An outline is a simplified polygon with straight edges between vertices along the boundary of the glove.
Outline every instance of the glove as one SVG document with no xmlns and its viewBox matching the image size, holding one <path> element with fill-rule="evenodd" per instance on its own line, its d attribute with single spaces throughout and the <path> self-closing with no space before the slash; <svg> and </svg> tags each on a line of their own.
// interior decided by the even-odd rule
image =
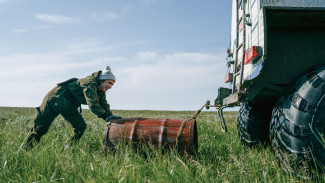
<svg viewBox="0 0 325 183">
<path fill-rule="evenodd" d="M 114 119 L 122 119 L 122 117 L 113 115 L 110 115 L 112 116 L 107 117 L 105 121 L 107 122 Z"/>
</svg>

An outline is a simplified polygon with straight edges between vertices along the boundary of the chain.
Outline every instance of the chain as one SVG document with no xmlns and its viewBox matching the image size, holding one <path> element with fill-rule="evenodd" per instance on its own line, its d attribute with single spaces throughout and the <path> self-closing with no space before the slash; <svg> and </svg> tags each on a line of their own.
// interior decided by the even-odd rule
<svg viewBox="0 0 325 183">
<path fill-rule="evenodd" d="M 207 104 L 204 105 L 190 117 L 190 118 L 183 121 L 178 131 L 176 139 L 176 147 L 178 147 L 181 136 L 181 133 L 182 135 L 184 129 L 187 122 L 194 119 L 195 120 L 196 118 Z"/>
</svg>

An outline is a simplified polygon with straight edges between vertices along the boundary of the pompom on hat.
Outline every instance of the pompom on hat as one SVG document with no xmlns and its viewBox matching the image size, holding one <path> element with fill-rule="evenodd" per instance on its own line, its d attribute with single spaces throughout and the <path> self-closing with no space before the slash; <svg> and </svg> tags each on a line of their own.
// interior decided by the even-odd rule
<svg viewBox="0 0 325 183">
<path fill-rule="evenodd" d="M 108 66 L 106 66 L 106 67 L 99 76 L 99 80 L 112 80 L 116 81 L 116 79 L 114 75 L 111 71 L 111 68 Z"/>
</svg>

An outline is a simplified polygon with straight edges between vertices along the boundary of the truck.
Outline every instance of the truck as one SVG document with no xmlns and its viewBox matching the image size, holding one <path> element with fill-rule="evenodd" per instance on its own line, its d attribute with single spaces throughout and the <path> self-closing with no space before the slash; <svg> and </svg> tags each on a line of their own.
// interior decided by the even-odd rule
<svg viewBox="0 0 325 183">
<path fill-rule="evenodd" d="M 229 88 L 219 88 L 217 97 L 214 105 L 222 109 L 227 107 L 240 106 L 237 122 L 238 135 L 243 145 L 251 147 L 261 143 L 270 144 L 275 154 L 285 169 L 291 172 L 296 172 L 303 166 L 307 166 L 309 171 L 317 169 L 324 172 L 325 158 L 324 138 L 325 124 L 325 0 L 232 0 L 231 38 L 226 60 L 227 70 L 224 82 L 229 84 Z"/>
</svg>

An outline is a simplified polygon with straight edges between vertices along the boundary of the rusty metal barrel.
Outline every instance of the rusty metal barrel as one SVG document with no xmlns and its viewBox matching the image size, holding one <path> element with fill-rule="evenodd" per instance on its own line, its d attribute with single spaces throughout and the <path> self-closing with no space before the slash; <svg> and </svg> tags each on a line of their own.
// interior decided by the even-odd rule
<svg viewBox="0 0 325 183">
<path fill-rule="evenodd" d="M 182 124 L 186 120 L 180 119 L 168 119 L 146 118 L 124 118 L 122 119 L 118 119 L 112 120 L 108 122 L 106 127 L 103 139 L 103 144 L 105 150 L 109 149 L 114 150 L 118 144 L 122 142 L 136 144 L 134 145 L 143 144 L 147 145 L 151 144 L 155 146 L 156 148 L 165 150 L 168 149 L 175 148 L 176 144 L 176 140 L 178 131 Z M 192 155 L 198 150 L 198 142 L 196 120 L 187 121 L 183 130 L 179 137 L 177 149 L 179 153 L 183 154 L 185 152 Z"/>
</svg>

